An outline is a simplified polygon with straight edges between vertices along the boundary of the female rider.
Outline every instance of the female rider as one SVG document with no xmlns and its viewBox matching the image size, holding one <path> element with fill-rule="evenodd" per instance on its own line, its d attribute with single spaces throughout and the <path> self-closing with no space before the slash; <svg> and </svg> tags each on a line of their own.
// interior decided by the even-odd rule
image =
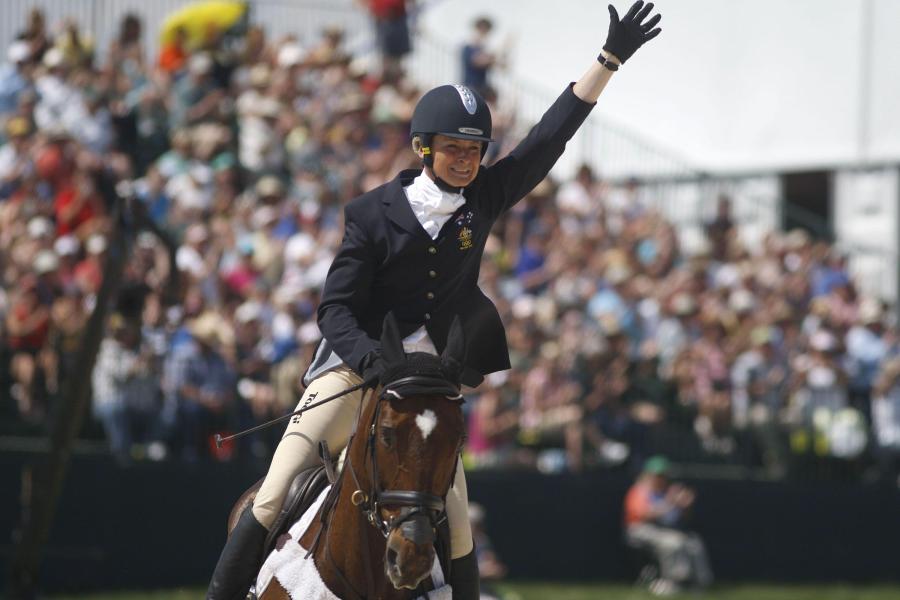
<svg viewBox="0 0 900 600">
<path fill-rule="evenodd" d="M 489 168 L 479 165 L 491 138 L 491 115 L 485 102 L 475 91 L 459 85 L 444 85 L 428 91 L 416 106 L 411 125 L 412 147 L 425 164 L 423 170 L 402 171 L 395 179 L 351 201 L 345 208 L 345 236 L 328 274 L 317 316 L 323 339 L 303 380 L 308 385 L 299 406 L 317 397 L 324 398 L 366 381 L 375 382 L 383 369 L 378 342 L 385 314 L 393 312 L 399 323 L 406 351 L 442 352 L 453 317 L 459 314 L 465 335 L 467 352 L 461 379 L 463 384 L 476 387 L 488 373 L 510 368 L 504 329 L 497 310 L 478 287 L 479 266 L 492 223 L 544 179 L 596 102 L 612 75 L 642 44 L 659 34 L 659 14 L 648 19 L 654 4 L 637 1 L 622 19 L 610 4 L 610 27 L 603 51 L 576 83 L 570 84 L 516 148 Z M 316 449 L 320 439 L 337 451 L 347 444 L 363 394 L 359 390 L 291 419 L 251 509 L 245 510 L 222 552 L 211 581 L 207 598 L 218 600 L 243 599 L 261 563 L 263 545 L 295 474 L 319 461 Z M 451 583 L 454 599 L 478 598 L 478 573 L 467 514 L 466 481 L 461 463 L 445 502 L 451 534 Z"/>
</svg>

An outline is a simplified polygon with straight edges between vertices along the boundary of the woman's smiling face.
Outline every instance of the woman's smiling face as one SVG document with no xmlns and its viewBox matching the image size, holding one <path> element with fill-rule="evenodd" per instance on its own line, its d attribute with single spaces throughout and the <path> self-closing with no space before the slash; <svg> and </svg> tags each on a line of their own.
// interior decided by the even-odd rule
<svg viewBox="0 0 900 600">
<path fill-rule="evenodd" d="M 434 175 L 454 187 L 465 187 L 473 181 L 477 174 L 480 166 L 482 141 L 458 139 L 436 134 L 432 142 L 433 163 L 432 170 Z"/>
</svg>

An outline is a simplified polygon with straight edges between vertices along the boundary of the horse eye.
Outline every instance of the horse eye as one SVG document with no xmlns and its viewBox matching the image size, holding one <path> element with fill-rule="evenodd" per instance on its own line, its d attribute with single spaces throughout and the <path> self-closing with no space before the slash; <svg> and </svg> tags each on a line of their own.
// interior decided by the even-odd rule
<svg viewBox="0 0 900 600">
<path fill-rule="evenodd" d="M 382 426 L 379 432 L 379 436 L 381 441 L 386 447 L 390 448 L 393 444 L 395 440 L 395 432 L 394 428 Z"/>
</svg>

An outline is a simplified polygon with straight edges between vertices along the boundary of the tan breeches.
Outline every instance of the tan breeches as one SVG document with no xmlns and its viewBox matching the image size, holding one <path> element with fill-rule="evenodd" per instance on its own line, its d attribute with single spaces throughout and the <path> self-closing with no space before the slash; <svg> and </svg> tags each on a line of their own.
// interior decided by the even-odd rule
<svg viewBox="0 0 900 600">
<path fill-rule="evenodd" d="M 356 391 L 322 405 L 292 418 L 277 448 L 264 481 L 254 500 L 253 513 L 257 520 L 267 528 L 271 527 L 279 512 L 293 478 L 302 470 L 316 465 L 319 461 L 317 447 L 319 440 L 325 440 L 335 456 L 345 447 L 355 427 L 363 391 Z M 446 497 L 446 507 L 451 535 L 451 554 L 454 559 L 467 555 L 472 549 L 473 545 L 468 516 L 468 503 L 466 482 L 461 460 L 457 466 L 455 479 Z M 361 383 L 361 379 L 349 368 L 341 367 L 324 374 L 311 382 L 297 408 L 326 398 Z"/>
</svg>

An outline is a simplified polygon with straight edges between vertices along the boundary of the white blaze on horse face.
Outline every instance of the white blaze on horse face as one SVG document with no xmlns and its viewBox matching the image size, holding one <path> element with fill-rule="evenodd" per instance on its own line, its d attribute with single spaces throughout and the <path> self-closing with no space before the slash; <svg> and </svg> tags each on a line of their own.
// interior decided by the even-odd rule
<svg viewBox="0 0 900 600">
<path fill-rule="evenodd" d="M 427 438 L 436 426 L 437 424 L 437 416 L 431 409 L 427 409 L 421 414 L 414 419 L 423 436 L 423 440 L 427 440 Z"/>
</svg>

